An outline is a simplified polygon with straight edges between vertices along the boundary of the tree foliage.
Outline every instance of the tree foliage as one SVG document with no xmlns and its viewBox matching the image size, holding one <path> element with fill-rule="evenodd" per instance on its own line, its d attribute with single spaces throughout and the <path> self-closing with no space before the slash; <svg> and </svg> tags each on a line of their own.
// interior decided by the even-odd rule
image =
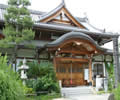
<svg viewBox="0 0 120 100">
<path fill-rule="evenodd" d="M 5 47 L 9 47 L 15 45 L 17 45 L 22 42 L 24 41 L 33 39 L 34 35 L 34 32 L 32 30 L 33 22 L 31 16 L 30 18 L 30 13 L 28 9 L 26 8 L 31 5 L 30 4 L 29 0 L 9 0 L 8 3 L 7 13 L 4 15 L 5 21 L 5 29 L 4 27 L 3 32 L 5 36 L 5 38 L 1 41 L 0 42 L 0 46 Z M 13 45 L 9 45 L 9 44 L 13 44 Z M 6 46 L 5 44 L 6 42 Z"/>
<path fill-rule="evenodd" d="M 34 62 L 28 62 L 27 64 L 29 67 L 29 69 L 27 73 L 29 79 L 30 78 L 36 78 L 44 76 L 47 74 L 51 74 L 52 72 L 52 77 L 53 77 L 55 81 L 55 77 L 54 73 L 55 75 L 53 64 L 49 62 L 42 62 L 42 60 L 39 64 L 37 61 L 32 61 Z"/>
<path fill-rule="evenodd" d="M 44 91 L 53 92 L 53 91 L 55 92 L 59 92 L 59 87 L 56 77 L 54 70 L 53 64 L 49 62 L 42 62 L 42 61 L 39 63 L 36 61 L 32 62 L 27 63 L 28 67 L 29 65 L 29 69 L 27 73 L 27 74 L 30 79 L 32 78 L 34 80 L 27 80 L 27 86 L 30 88 L 34 88 L 32 89 L 36 92 Z"/>
<path fill-rule="evenodd" d="M 115 96 L 115 100 L 120 100 L 120 85 L 119 83 L 117 88 L 115 88 L 114 93 Z"/>
<path fill-rule="evenodd" d="M 33 89 L 37 92 L 44 91 L 42 92 L 47 91 L 50 92 L 48 93 L 55 92 L 59 93 L 59 86 L 57 81 L 54 81 L 50 74 L 46 74 L 45 76 L 40 77 L 36 80 L 35 80 L 33 85 Z"/>
<path fill-rule="evenodd" d="M 111 61 L 109 65 L 107 61 L 104 61 L 106 69 L 107 69 L 108 75 L 108 87 L 109 91 L 112 91 L 114 88 L 114 71 L 113 60 L 112 63 Z"/>
<path fill-rule="evenodd" d="M 0 100 L 25 100 L 24 97 L 24 91 L 25 93 L 24 89 L 24 85 L 23 87 L 21 80 L 19 80 L 19 77 L 17 73 L 12 71 L 10 64 L 9 67 L 7 63 L 7 59 L 6 55 L 5 57 L 0 56 Z"/>
</svg>

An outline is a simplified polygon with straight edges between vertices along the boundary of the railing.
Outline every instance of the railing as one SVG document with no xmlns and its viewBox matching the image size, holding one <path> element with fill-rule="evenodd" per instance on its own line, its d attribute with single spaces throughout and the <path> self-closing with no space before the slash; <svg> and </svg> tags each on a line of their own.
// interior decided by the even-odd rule
<svg viewBox="0 0 120 100">
<path fill-rule="evenodd" d="M 25 95 L 27 98 L 31 98 L 36 99 L 37 95 L 39 98 L 39 100 L 41 100 L 43 97 L 42 96 L 46 95 L 50 97 L 51 98 L 53 98 L 54 95 L 55 98 L 60 97 L 61 97 L 60 93 L 50 93 L 47 91 L 42 91 L 38 92 L 29 94 L 25 94 Z"/>
<path fill-rule="evenodd" d="M 46 91 L 40 91 L 38 92 L 25 94 L 25 96 L 36 96 L 42 94 L 48 94 L 50 92 Z"/>
</svg>

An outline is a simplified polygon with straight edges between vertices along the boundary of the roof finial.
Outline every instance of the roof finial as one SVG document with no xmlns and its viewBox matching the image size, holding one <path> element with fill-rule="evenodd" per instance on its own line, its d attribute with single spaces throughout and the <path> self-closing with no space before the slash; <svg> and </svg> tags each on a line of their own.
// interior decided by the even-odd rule
<svg viewBox="0 0 120 100">
<path fill-rule="evenodd" d="M 106 31 L 105 27 L 103 30 L 104 34 Z"/>
<path fill-rule="evenodd" d="M 63 3 L 65 7 L 65 0 L 62 0 L 62 5 Z"/>
<path fill-rule="evenodd" d="M 88 13 L 84 12 L 84 17 L 86 21 L 89 21 L 88 18 L 87 14 Z"/>
</svg>

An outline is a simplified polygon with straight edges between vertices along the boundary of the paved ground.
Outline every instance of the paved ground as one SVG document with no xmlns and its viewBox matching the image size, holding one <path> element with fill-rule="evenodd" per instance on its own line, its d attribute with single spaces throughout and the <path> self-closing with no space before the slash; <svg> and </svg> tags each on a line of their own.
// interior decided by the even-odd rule
<svg viewBox="0 0 120 100">
<path fill-rule="evenodd" d="M 108 100 L 109 94 L 105 94 L 101 95 L 86 95 L 82 96 L 84 95 L 80 96 L 69 97 L 69 99 L 68 98 L 64 99 L 63 98 L 59 99 L 53 99 L 55 100 Z"/>
<path fill-rule="evenodd" d="M 64 98 L 61 98 L 57 99 L 52 99 L 55 100 L 73 100 L 71 99 Z"/>
<path fill-rule="evenodd" d="M 72 100 L 108 100 L 109 94 L 104 94 L 102 95 L 88 95 L 82 96 L 70 97 Z"/>
</svg>

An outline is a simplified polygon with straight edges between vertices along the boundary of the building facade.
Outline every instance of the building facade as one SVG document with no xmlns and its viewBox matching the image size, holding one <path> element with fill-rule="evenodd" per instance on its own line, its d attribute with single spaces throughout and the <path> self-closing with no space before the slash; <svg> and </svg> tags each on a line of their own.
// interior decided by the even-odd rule
<svg viewBox="0 0 120 100">
<path fill-rule="evenodd" d="M 105 60 L 108 62 L 112 62 L 114 58 L 114 66 L 115 76 L 116 80 L 120 80 L 118 76 L 119 76 L 118 69 L 119 69 L 118 44 L 118 39 L 119 35 L 108 32 L 105 32 L 105 30 L 101 30 L 96 28 L 89 23 L 88 18 L 79 18 L 72 15 L 66 7 L 65 3 L 63 1 L 61 4 L 51 11 L 49 12 L 43 12 L 32 10 L 30 10 L 31 16 L 35 23 L 34 22 L 33 30 L 35 31 L 35 35 L 34 40 L 24 42 L 19 45 L 19 48 L 16 56 L 18 60 L 21 59 L 25 58 L 30 60 L 31 59 L 36 59 L 40 61 L 43 60 L 48 60 L 53 61 L 54 66 L 57 78 L 57 79 L 62 81 L 62 85 L 66 87 L 73 86 L 93 85 L 94 87 L 96 84 L 96 77 L 103 78 L 107 77 L 106 76 L 106 72 L 105 63 L 104 65 Z M 4 36 L 4 32 L 3 34 L 2 31 L 4 27 L 4 15 L 6 12 L 7 5 L 0 4 L 0 36 L 1 40 Z M 12 57 L 13 52 L 14 54 L 13 48 L 6 49 L 0 48 L 0 50 L 4 55 L 7 51 L 8 56 L 9 54 L 10 60 Z M 103 48 L 101 46 L 111 41 L 113 41 L 113 47 L 114 47 L 113 51 Z M 24 44 L 31 44 L 35 46 L 37 47 L 35 48 L 28 48 L 24 47 Z M 116 81 L 116 87 L 118 81 Z"/>
</svg>

